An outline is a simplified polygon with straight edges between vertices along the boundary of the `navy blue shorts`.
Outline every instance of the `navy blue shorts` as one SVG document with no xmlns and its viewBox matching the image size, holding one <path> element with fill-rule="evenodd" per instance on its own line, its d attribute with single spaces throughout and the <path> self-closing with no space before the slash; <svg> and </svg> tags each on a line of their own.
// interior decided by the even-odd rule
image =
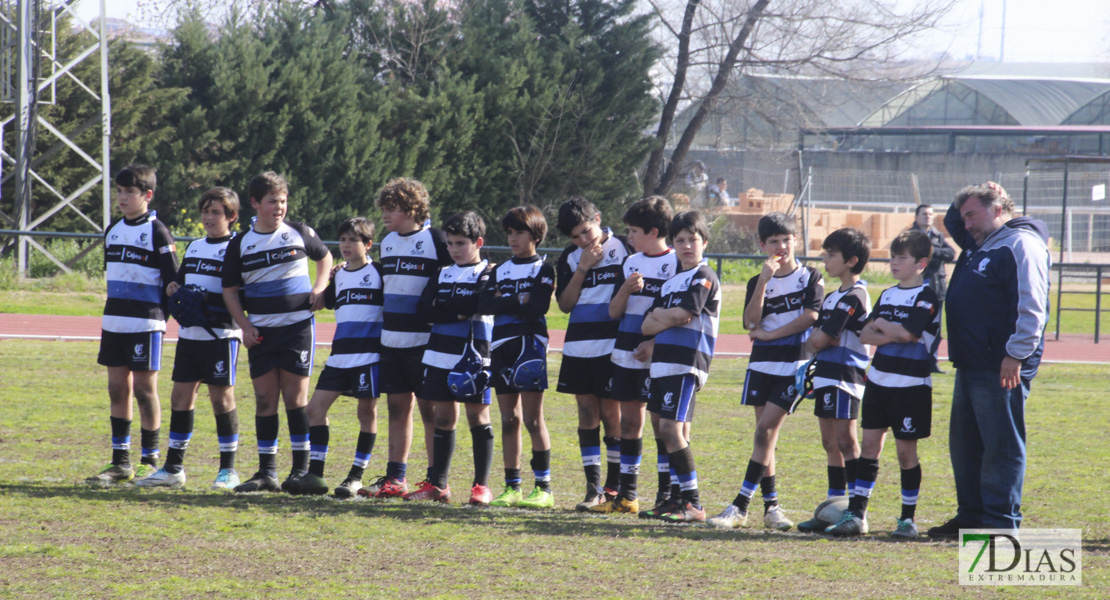
<svg viewBox="0 0 1110 600">
<path fill-rule="evenodd" d="M 177 345 L 172 375 L 173 382 L 190 383 L 200 381 L 206 385 L 225 386 L 235 386 L 237 361 L 241 342 L 236 338 L 230 338 L 203 340 L 196 340 L 180 338 Z"/>
<path fill-rule="evenodd" d="M 101 365 L 111 367 L 127 367 L 132 371 L 137 372 L 156 371 L 160 370 L 163 332 L 120 333 L 116 332 L 102 331 L 97 361 Z"/>
</svg>

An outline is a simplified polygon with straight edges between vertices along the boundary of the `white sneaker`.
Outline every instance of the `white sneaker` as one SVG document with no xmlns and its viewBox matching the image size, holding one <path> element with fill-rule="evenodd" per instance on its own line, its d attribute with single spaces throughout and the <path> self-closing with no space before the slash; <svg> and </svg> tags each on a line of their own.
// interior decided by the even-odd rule
<svg viewBox="0 0 1110 600">
<path fill-rule="evenodd" d="M 161 468 L 151 475 L 142 479 L 133 480 L 133 484 L 137 487 L 163 487 L 178 488 L 183 487 L 186 481 L 186 476 L 184 470 L 177 473 L 170 473 Z"/>
<path fill-rule="evenodd" d="M 747 522 L 747 513 L 742 513 L 737 506 L 733 504 L 729 504 L 721 513 L 706 520 L 706 523 L 717 528 L 728 529 L 734 529 L 742 527 Z"/>
<path fill-rule="evenodd" d="M 919 535 L 918 529 L 915 523 L 912 519 L 898 519 L 896 528 L 891 534 L 892 537 L 896 539 L 907 540 L 916 540 Z"/>
<path fill-rule="evenodd" d="M 229 490 L 234 488 L 240 484 L 240 478 L 236 470 L 228 468 L 230 469 L 220 469 L 216 478 L 211 487 L 214 490 Z"/>
<path fill-rule="evenodd" d="M 764 515 L 763 519 L 765 528 L 781 531 L 787 531 L 791 529 L 794 524 L 784 513 L 781 507 L 777 505 L 770 508 Z"/>
</svg>

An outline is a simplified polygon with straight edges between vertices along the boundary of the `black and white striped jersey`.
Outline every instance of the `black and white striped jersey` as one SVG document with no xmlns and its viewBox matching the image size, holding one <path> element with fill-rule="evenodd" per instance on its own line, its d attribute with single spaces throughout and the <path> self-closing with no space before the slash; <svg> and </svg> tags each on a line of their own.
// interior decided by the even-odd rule
<svg viewBox="0 0 1110 600">
<path fill-rule="evenodd" d="M 379 245 L 384 287 L 384 300 L 383 327 L 381 342 L 384 348 L 412 348 L 424 346 L 428 343 L 431 325 L 417 316 L 417 304 L 425 288 L 438 273 L 440 267 L 453 264 L 447 252 L 445 235 L 440 229 L 426 227 L 417 231 L 405 234 L 390 232 Z"/>
<path fill-rule="evenodd" d="M 426 288 L 418 304 L 418 314 L 422 320 L 432 323 L 429 340 L 423 356 L 423 365 L 450 370 L 459 362 L 473 333 L 474 346 L 488 366 L 494 318 L 492 316 L 478 314 L 480 294 L 489 284 L 490 273 L 494 269 L 485 259 L 477 263 L 468 265 L 453 265 L 440 269 L 436 281 Z"/>
<path fill-rule="evenodd" d="M 772 277 L 765 288 L 760 326 L 764 331 L 774 331 L 802 315 L 805 310 L 819 311 L 824 295 L 821 273 L 812 267 L 796 264 L 795 269 L 788 274 Z M 797 370 L 805 360 L 804 345 L 809 335 L 809 328 L 796 334 L 770 341 L 754 340 L 749 365 L 750 370 L 778 376 L 794 376 Z M 744 307 L 750 303 L 759 276 L 749 279 Z"/>
<path fill-rule="evenodd" d="M 370 262 L 357 270 L 339 269 L 330 283 L 325 293 L 325 306 L 335 310 L 336 330 L 333 338 L 331 354 L 326 362 L 327 366 L 339 368 L 355 368 L 380 362 L 380 355 L 384 297 L 383 292 L 383 279 L 377 264 Z"/>
<path fill-rule="evenodd" d="M 611 358 L 614 364 L 629 369 L 649 369 L 650 361 L 639 361 L 632 357 L 633 351 L 647 338 L 641 332 L 644 315 L 652 306 L 661 293 L 663 284 L 681 270 L 681 264 L 673 249 L 669 248 L 657 256 L 637 253 L 628 257 L 623 264 L 620 278 L 615 284 L 614 293 L 623 285 L 625 280 L 635 272 L 643 276 L 644 286 L 641 290 L 630 295 L 627 302 L 625 312 L 620 320 L 614 348 Z"/>
<path fill-rule="evenodd" d="M 526 335 L 534 335 L 546 346 L 548 339 L 546 317 L 555 283 L 555 271 L 540 255 L 525 258 L 513 257 L 508 261 L 497 266 L 492 272 L 489 284 L 482 294 L 479 306 L 480 312 L 494 316 L 491 351 L 508 341 Z"/>
<path fill-rule="evenodd" d="M 563 351 L 564 356 L 588 358 L 603 356 L 607 357 L 612 353 L 620 321 L 609 317 L 608 307 L 616 290 L 615 285 L 619 278 L 624 260 L 632 253 L 626 238 L 612 234 L 610 228 L 602 228 L 606 238 L 602 245 L 603 255 L 600 261 L 586 273 L 577 304 L 571 309 Z M 561 295 L 577 268 L 582 252 L 580 248 L 572 244 L 565 249 L 558 262 L 556 296 Z"/>
<path fill-rule="evenodd" d="M 235 323 L 227 309 L 222 293 L 222 273 L 228 245 L 235 234 L 220 238 L 201 238 L 190 243 L 186 250 L 176 281 L 181 285 L 198 285 L 208 290 L 207 303 L 211 317 L 210 328 L 219 339 L 232 338 L 241 339 L 241 331 Z M 179 328 L 179 337 L 183 339 L 208 340 L 213 338 L 204 327 L 195 326 Z"/>
<path fill-rule="evenodd" d="M 165 286 L 176 277 L 177 261 L 174 239 L 168 230 L 156 217 L 156 211 L 149 211 L 135 220 L 121 219 L 110 225 L 104 236 L 105 254 L 105 277 L 107 284 L 107 295 L 102 322 L 102 329 L 109 332 L 130 333 L 165 331 Z"/>
<path fill-rule="evenodd" d="M 312 316 L 309 298 L 313 287 L 308 262 L 322 260 L 329 251 L 312 228 L 299 222 L 283 221 L 274 232 L 260 233 L 252 228 L 231 240 L 228 245 L 222 280 L 224 287 L 240 287 L 244 306 L 250 321 L 255 327 L 275 327 L 291 325 L 307 320 Z"/>
<path fill-rule="evenodd" d="M 871 319 L 881 318 L 904 327 L 910 333 L 918 338 L 913 342 L 885 344 L 877 347 L 867 374 L 868 381 L 884 387 L 910 387 L 924 385 L 931 387 L 931 363 L 930 358 L 932 343 L 940 330 L 940 302 L 936 294 L 929 286 L 923 284 L 912 288 L 891 287 L 883 291 L 877 304 L 871 312 Z"/>
</svg>

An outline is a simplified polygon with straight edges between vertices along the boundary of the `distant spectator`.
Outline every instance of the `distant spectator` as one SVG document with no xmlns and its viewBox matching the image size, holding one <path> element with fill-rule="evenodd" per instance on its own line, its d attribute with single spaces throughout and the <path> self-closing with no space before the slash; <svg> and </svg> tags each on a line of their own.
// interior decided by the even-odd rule
<svg viewBox="0 0 1110 600">
<path fill-rule="evenodd" d="M 696 161 L 691 170 L 686 177 L 687 192 L 694 207 L 701 207 L 705 206 L 707 195 L 707 190 L 709 183 L 709 178 L 706 172 L 706 167 L 704 163 L 700 161 Z"/>
<path fill-rule="evenodd" d="M 717 178 L 715 185 L 709 187 L 708 192 L 708 201 L 710 207 L 723 207 L 731 205 L 731 199 L 727 191 L 727 180 L 723 178 Z"/>
<path fill-rule="evenodd" d="M 918 230 L 927 234 L 933 246 L 932 258 L 923 273 L 925 284 L 933 290 L 943 305 L 947 290 L 946 275 L 944 264 L 953 262 L 955 255 L 955 250 L 946 242 L 943 234 L 932 226 L 934 218 L 934 212 L 931 206 L 923 204 L 917 207 L 914 221 L 909 230 Z M 939 334 L 935 337 L 931 349 L 931 371 L 937 373 L 941 372 L 936 362 L 936 354 L 941 338 Z"/>
</svg>

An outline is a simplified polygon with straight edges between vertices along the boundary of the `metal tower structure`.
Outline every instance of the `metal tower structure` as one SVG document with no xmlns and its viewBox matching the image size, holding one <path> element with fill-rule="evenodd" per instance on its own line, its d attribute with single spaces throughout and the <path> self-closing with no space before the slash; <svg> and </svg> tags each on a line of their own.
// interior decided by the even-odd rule
<svg viewBox="0 0 1110 600">
<path fill-rule="evenodd" d="M 0 134 L 4 142 L 0 154 L 1 184 L 14 179 L 14 202 L 0 204 L 0 226 L 31 232 L 58 212 L 67 208 L 75 212 L 98 232 L 106 230 L 111 218 L 111 185 L 109 154 L 109 138 L 111 129 L 106 24 L 106 0 L 98 0 L 100 16 L 95 25 L 84 21 L 73 8 L 81 0 L 0 0 L 0 100 L 14 104 L 14 113 L 0 121 Z M 73 82 L 90 104 L 100 105 L 97 115 L 65 133 L 38 113 L 39 105 L 54 103 L 56 85 L 63 77 Z M 36 171 L 41 163 L 61 152 L 69 153 L 73 160 L 88 163 L 95 171 L 92 177 L 74 189 L 62 190 Z M 56 53 L 57 23 L 66 14 L 73 24 L 92 35 L 94 41 L 65 62 Z M 18 236 L 3 246 L 17 245 L 18 270 L 21 278 L 29 275 L 29 253 L 33 247 L 67 273 L 71 269 L 30 236 Z M 97 187 L 102 195 L 103 212 L 99 223 L 76 206 L 74 201 Z M 99 60 L 100 85 L 85 83 L 73 73 L 76 66 L 90 60 Z M 100 127 L 100 152 L 84 150 L 73 140 L 96 125 Z M 37 208 L 32 202 L 32 184 L 47 190 L 50 201 Z M 37 135 L 40 130 L 48 132 L 57 141 L 44 151 L 39 151 Z M 12 213 L 4 213 L 5 204 L 12 207 Z"/>
</svg>

